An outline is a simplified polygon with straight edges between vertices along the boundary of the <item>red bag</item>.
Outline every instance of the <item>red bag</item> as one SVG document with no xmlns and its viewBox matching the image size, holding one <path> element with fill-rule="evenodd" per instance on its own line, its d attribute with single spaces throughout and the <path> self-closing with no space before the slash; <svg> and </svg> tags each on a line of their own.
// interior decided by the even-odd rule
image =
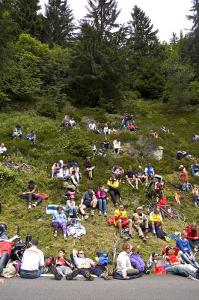
<svg viewBox="0 0 199 300">
<path fill-rule="evenodd" d="M 114 215 L 113 217 L 112 217 L 107 221 L 108 225 L 114 225 L 115 219 Z"/>
<path fill-rule="evenodd" d="M 162 275 L 166 274 L 166 270 L 165 270 L 164 266 L 156 266 L 154 270 L 154 273 L 157 275 Z"/>
<path fill-rule="evenodd" d="M 41 193 L 36 195 L 40 196 L 43 200 L 48 199 L 48 195 L 44 193 Z"/>
<path fill-rule="evenodd" d="M 1 241 L 0 244 L 0 258 L 3 253 L 8 253 L 10 257 L 11 254 L 11 251 L 14 244 L 13 242 L 3 241 Z"/>
</svg>

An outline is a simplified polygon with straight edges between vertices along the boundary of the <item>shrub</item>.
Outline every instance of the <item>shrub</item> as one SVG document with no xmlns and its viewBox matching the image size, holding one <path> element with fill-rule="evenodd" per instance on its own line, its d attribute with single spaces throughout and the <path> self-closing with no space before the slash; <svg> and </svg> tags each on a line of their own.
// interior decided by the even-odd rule
<svg viewBox="0 0 199 300">
<path fill-rule="evenodd" d="M 43 97 L 39 98 L 37 106 L 37 112 L 41 115 L 46 117 L 55 118 L 58 112 L 58 107 L 55 101 L 52 100 L 47 97 Z"/>
<path fill-rule="evenodd" d="M 2 166 L 0 166 L 0 185 L 4 185 L 10 183 L 14 183 L 16 180 L 18 175 L 16 171 L 14 171 Z"/>
</svg>

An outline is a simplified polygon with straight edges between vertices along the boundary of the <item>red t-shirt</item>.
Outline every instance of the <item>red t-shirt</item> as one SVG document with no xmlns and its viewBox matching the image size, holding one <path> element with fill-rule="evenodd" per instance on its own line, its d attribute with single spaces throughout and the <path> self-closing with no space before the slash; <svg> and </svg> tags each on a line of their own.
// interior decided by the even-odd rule
<svg viewBox="0 0 199 300">
<path fill-rule="evenodd" d="M 58 265 L 64 266 L 65 264 L 65 259 L 63 258 L 58 258 L 56 261 L 56 265 L 57 265 L 60 266 Z"/>
</svg>

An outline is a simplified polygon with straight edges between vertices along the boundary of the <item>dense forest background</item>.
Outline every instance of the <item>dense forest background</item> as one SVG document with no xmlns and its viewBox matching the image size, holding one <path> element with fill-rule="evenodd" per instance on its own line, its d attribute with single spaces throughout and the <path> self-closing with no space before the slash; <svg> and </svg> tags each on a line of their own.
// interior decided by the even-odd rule
<svg viewBox="0 0 199 300">
<path fill-rule="evenodd" d="M 11 107 L 34 106 L 38 112 L 46 116 L 55 117 L 57 112 L 61 111 L 64 106 L 70 103 L 75 106 L 82 107 L 100 107 L 110 112 L 119 110 L 128 99 L 140 99 L 166 102 L 182 109 L 199 104 L 199 0 L 193 0 L 188 19 L 192 20 L 192 29 L 184 35 L 177 36 L 174 32 L 169 43 L 161 43 L 158 37 L 158 29 L 155 29 L 150 19 L 140 7 L 134 6 L 131 12 L 131 19 L 124 25 L 118 24 L 117 21 L 120 10 L 115 0 L 88 0 L 86 16 L 77 25 L 74 19 L 72 11 L 66 0 L 49 0 L 45 7 L 44 15 L 40 11 L 39 0 L 0 0 L 0 109 L 7 109 Z"/>
</svg>

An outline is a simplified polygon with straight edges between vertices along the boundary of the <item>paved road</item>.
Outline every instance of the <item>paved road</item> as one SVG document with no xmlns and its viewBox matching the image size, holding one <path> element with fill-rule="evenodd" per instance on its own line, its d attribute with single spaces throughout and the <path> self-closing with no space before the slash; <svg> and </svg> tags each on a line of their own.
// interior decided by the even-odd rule
<svg viewBox="0 0 199 300">
<path fill-rule="evenodd" d="M 183 300 L 199 300 L 199 282 L 193 281 L 177 276 L 168 275 L 164 276 L 150 275 L 152 276 L 145 276 L 141 278 L 129 281 L 122 281 L 116 280 L 106 281 L 97 278 L 92 282 L 87 282 L 82 279 L 79 279 L 71 281 L 67 281 L 63 278 L 62 281 L 56 281 L 51 278 L 41 278 L 34 280 L 27 280 L 18 278 L 12 279 L 5 279 L 4 284 L 0 284 L 0 300 L 78 300 L 100 300 L 104 299 L 111 300 L 170 300 L 176 299 Z"/>
</svg>

